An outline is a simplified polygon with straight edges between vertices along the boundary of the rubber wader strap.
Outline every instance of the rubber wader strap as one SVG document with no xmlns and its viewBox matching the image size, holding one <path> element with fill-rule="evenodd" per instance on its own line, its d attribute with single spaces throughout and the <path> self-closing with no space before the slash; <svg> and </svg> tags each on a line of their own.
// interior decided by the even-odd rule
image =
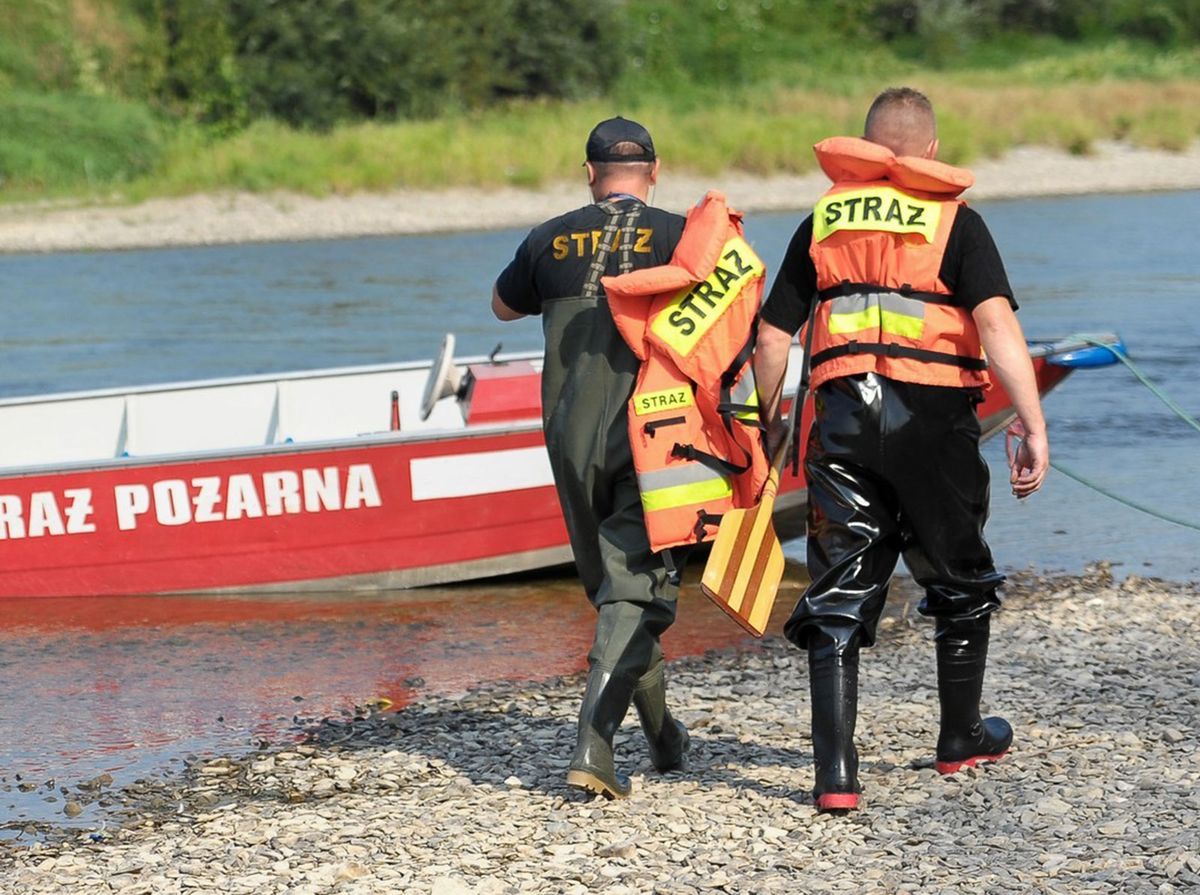
<svg viewBox="0 0 1200 895">
<path fill-rule="evenodd" d="M 600 244 L 593 256 L 583 288 L 583 296 L 590 298 L 597 296 L 599 291 L 600 279 L 606 272 L 609 258 L 620 233 L 619 256 L 619 273 L 626 273 L 633 269 L 632 251 L 634 243 L 634 225 L 640 217 L 645 206 L 637 201 L 631 210 L 621 217 L 621 211 L 615 203 L 606 200 L 596 204 L 608 217 L 600 239 Z"/>
</svg>

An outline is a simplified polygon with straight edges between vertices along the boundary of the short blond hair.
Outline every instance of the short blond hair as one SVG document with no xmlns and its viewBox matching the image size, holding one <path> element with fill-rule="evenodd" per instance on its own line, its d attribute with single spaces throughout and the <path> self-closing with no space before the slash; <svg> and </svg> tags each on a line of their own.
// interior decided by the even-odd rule
<svg viewBox="0 0 1200 895">
<path fill-rule="evenodd" d="M 920 154 L 937 135 L 935 114 L 930 99 L 918 90 L 908 87 L 893 87 L 884 90 L 876 97 L 867 113 L 864 125 L 864 137 L 870 141 L 887 147 L 900 155 Z"/>
</svg>

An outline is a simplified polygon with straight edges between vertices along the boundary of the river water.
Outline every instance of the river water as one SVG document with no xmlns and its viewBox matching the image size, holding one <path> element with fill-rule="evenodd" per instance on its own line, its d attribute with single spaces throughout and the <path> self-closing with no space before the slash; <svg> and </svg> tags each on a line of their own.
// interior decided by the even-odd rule
<svg viewBox="0 0 1200 895">
<path fill-rule="evenodd" d="M 380 697 L 402 704 L 428 692 L 456 692 L 484 678 L 531 678 L 580 670 L 590 631 L 590 611 L 570 579 L 536 578 L 389 595 L 369 600 L 132 598 L 108 601 L 0 601 L 0 825 L 63 817 L 64 786 L 108 772 L 118 784 L 174 767 L 189 754 L 243 749 L 294 735 L 304 718 L 335 714 Z M 512 231 L 323 242 L 1 257 L 0 396 L 426 358 L 434 353 L 445 331 L 456 333 L 460 355 L 540 347 L 540 328 L 533 319 L 502 326 L 488 312 L 490 284 L 524 234 Z M 1027 336 L 1044 337 L 1113 330 L 1122 334 L 1138 367 L 1193 416 L 1200 415 L 1200 256 L 1195 251 L 1200 192 L 993 202 L 979 205 L 1008 264 Z M 1046 400 L 1054 460 L 1126 499 L 1200 526 L 1200 434 L 1178 419 L 1123 366 L 1076 372 Z M 1054 471 L 1040 494 L 1018 504 L 1003 486 L 1003 449 L 997 440 L 984 449 L 997 479 L 988 536 L 1001 568 L 1076 572 L 1092 561 L 1109 561 L 1116 573 L 1200 580 L 1200 532 L 1130 509 Z M 670 656 L 750 642 L 702 598 L 685 597 L 680 622 L 666 638 Z M 754 215 L 747 234 L 769 266 L 777 264 L 802 214 Z M 92 804 L 73 823 L 87 827 L 102 822 L 104 810 Z M 794 568 L 779 607 L 794 601 L 803 570 Z M 803 541 L 792 541 L 785 551 L 802 562 Z"/>
</svg>

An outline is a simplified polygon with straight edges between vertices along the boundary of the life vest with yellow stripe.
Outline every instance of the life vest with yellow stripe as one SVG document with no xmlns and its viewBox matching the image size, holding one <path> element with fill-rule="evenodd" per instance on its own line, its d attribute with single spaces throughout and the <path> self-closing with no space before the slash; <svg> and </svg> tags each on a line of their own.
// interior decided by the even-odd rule
<svg viewBox="0 0 1200 895">
<path fill-rule="evenodd" d="M 751 361 L 765 271 L 763 263 L 743 238 L 741 215 L 728 209 L 723 194 L 711 190 L 688 214 L 684 231 L 669 264 L 602 279 L 614 322 L 642 364 L 628 408 L 629 434 L 650 544 L 654 551 L 712 539 L 724 511 L 755 505 L 767 476 L 768 462 L 763 445 Z"/>
<path fill-rule="evenodd" d="M 935 386 L 988 387 L 987 365 L 971 313 L 950 303 L 951 291 L 938 276 L 951 230 L 962 201 L 955 198 L 974 182 L 969 171 L 930 159 L 896 156 L 890 149 L 856 137 L 834 137 L 818 143 L 814 148 L 820 166 L 835 183 L 814 206 L 810 255 L 816 267 L 818 303 L 812 324 L 811 387 L 841 376 L 873 372 L 892 379 Z"/>
</svg>

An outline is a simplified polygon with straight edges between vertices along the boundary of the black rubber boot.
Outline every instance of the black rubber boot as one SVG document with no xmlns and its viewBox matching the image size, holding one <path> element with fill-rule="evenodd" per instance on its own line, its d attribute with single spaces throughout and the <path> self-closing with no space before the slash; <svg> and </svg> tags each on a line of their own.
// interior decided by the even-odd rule
<svg viewBox="0 0 1200 895">
<path fill-rule="evenodd" d="M 633 700 L 647 743 L 651 760 L 655 768 L 661 772 L 684 769 L 687 755 L 690 748 L 690 738 L 685 726 L 671 715 L 666 705 L 664 663 L 661 657 L 639 680 L 634 690 Z"/>
<path fill-rule="evenodd" d="M 627 776 L 616 772 L 613 755 L 613 739 L 629 708 L 635 681 L 631 678 L 594 665 L 590 671 L 579 717 L 577 745 L 569 766 L 566 784 L 611 799 L 626 799 L 631 793 L 631 782 Z"/>
<path fill-rule="evenodd" d="M 814 798 L 818 811 L 847 811 L 858 807 L 860 788 L 857 781 L 858 757 L 853 738 L 856 724 L 858 677 L 858 633 L 851 634 L 849 641 L 842 637 L 831 637 L 823 631 L 812 635 L 808 645 L 812 712 L 812 733 L 815 773 Z"/>
<path fill-rule="evenodd" d="M 1006 753 L 1012 741 L 1013 731 L 1008 722 L 1000 717 L 982 718 L 979 709 L 986 663 L 990 628 L 990 615 L 978 619 L 960 620 L 938 619 L 935 634 L 939 696 L 941 717 L 935 767 L 940 774 L 951 774 L 966 766 L 974 766 L 981 762 L 998 760 Z"/>
</svg>

